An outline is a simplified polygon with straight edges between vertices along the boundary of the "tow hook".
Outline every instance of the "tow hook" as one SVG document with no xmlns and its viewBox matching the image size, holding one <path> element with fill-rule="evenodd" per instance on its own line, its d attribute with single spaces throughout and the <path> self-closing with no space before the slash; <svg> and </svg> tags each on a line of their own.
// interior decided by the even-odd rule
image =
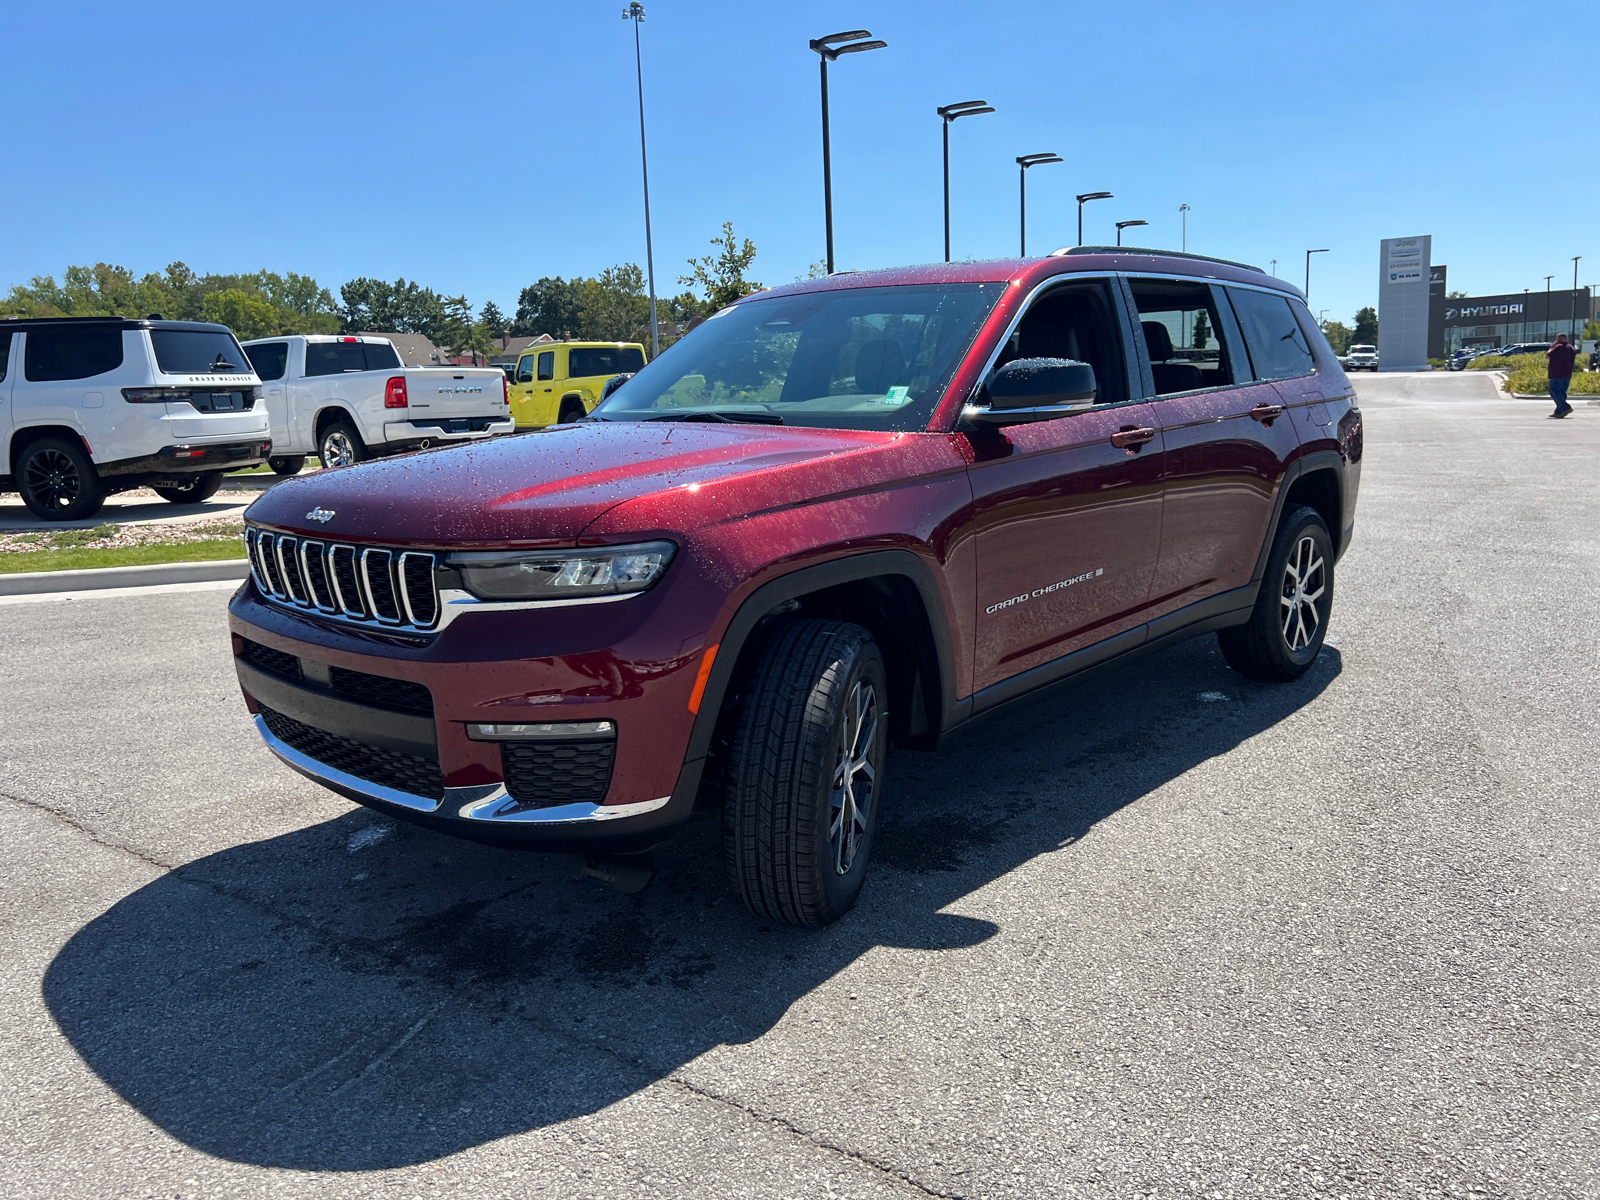
<svg viewBox="0 0 1600 1200">
<path fill-rule="evenodd" d="M 576 881 L 592 880 L 625 895 L 637 894 L 652 881 L 655 871 L 653 864 L 646 856 L 630 861 L 576 856 L 572 857 L 570 878 Z"/>
</svg>

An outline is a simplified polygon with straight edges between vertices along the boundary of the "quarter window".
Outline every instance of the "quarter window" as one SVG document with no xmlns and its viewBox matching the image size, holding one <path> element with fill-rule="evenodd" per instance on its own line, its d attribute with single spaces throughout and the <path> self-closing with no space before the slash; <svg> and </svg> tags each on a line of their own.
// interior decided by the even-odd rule
<svg viewBox="0 0 1600 1200">
<path fill-rule="evenodd" d="M 1314 373 L 1315 363 L 1310 348 L 1286 297 L 1242 288 L 1228 288 L 1228 292 L 1243 331 L 1256 376 L 1261 379 L 1276 380 L 1305 377 Z"/>
<path fill-rule="evenodd" d="M 605 347 L 601 348 L 574 348 L 569 351 L 568 373 L 570 377 L 578 378 L 636 372 L 644 367 L 643 353 L 636 347 Z"/>
<path fill-rule="evenodd" d="M 1164 395 L 1229 386 L 1237 379 L 1222 337 L 1221 322 L 1215 298 L 1209 284 L 1159 280 L 1130 279 L 1157 395 Z"/>
<path fill-rule="evenodd" d="M 554 379 L 554 351 L 545 351 L 538 355 L 537 377 L 539 381 L 548 381 Z"/>
<path fill-rule="evenodd" d="M 100 375 L 115 369 L 123 363 L 122 331 L 118 328 L 58 328 L 29 330 L 25 335 L 24 372 L 29 381 L 52 381 L 84 379 Z"/>
<path fill-rule="evenodd" d="M 246 346 L 245 351 L 256 374 L 263 382 L 282 379 L 286 370 L 288 347 L 286 341 Z"/>
</svg>

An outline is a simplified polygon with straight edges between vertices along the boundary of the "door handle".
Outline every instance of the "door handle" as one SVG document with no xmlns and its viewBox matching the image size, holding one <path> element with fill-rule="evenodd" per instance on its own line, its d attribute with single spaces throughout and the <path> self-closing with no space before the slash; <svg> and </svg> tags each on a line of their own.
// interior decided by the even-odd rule
<svg viewBox="0 0 1600 1200">
<path fill-rule="evenodd" d="M 1157 431 L 1153 428 L 1145 427 L 1126 426 L 1110 436 L 1110 441 L 1113 446 L 1136 452 L 1146 443 L 1154 439 Z"/>
<path fill-rule="evenodd" d="M 1270 424 L 1276 418 L 1282 415 L 1285 408 L 1281 405 L 1261 403 L 1254 406 L 1250 412 L 1251 417 L 1265 424 Z"/>
</svg>

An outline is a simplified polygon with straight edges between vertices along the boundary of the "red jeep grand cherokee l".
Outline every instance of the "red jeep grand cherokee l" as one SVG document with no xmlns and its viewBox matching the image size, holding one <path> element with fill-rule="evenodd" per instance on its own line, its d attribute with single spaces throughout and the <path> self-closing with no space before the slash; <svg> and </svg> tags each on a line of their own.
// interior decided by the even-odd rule
<svg viewBox="0 0 1600 1200">
<path fill-rule="evenodd" d="M 1230 663 L 1252 679 L 1294 679 L 1316 659 L 1327 627 L 1337 559 L 1351 539 L 1363 435 L 1350 384 L 1294 287 L 1249 267 L 1190 256 L 1084 247 L 1038 259 L 843 274 L 760 293 L 725 308 L 628 381 L 587 419 L 526 436 L 338 469 L 275 487 L 250 507 L 246 538 L 253 571 L 229 609 L 238 676 L 262 738 L 292 768 L 352 800 L 432 828 L 500 844 L 613 856 L 647 851 L 696 814 L 720 813 L 730 880 L 757 915 L 804 925 L 826 924 L 851 908 L 867 869 L 890 745 L 927 748 L 968 719 L 1091 669 L 1214 630 Z"/>
</svg>

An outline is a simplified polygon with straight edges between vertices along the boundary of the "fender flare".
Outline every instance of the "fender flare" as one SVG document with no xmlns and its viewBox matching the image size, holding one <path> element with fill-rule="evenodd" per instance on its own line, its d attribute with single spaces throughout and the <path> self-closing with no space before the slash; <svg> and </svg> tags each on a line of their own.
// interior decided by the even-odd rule
<svg viewBox="0 0 1600 1200">
<path fill-rule="evenodd" d="M 14 467 L 14 457 L 19 447 L 24 446 L 36 436 L 55 436 L 65 433 L 78 439 L 84 445 L 93 465 L 92 443 L 82 425 L 75 418 L 70 421 L 40 421 L 33 424 L 16 426 L 8 432 L 3 463 L 3 473 L 10 476 Z"/>
<path fill-rule="evenodd" d="M 743 649 L 760 621 L 789 600 L 842 584 L 884 576 L 904 577 L 917 589 L 923 604 L 926 627 L 917 633 L 919 667 L 938 671 L 939 696 L 923 696 L 931 733 L 950 728 L 966 717 L 972 701 L 955 699 L 955 651 L 950 639 L 948 617 L 932 570 L 920 556 L 908 550 L 883 550 L 848 556 L 797 569 L 761 585 L 743 601 L 722 634 L 685 755 L 685 767 L 705 759 L 710 750 L 719 715 Z"/>
<path fill-rule="evenodd" d="M 1287 496 L 1296 481 L 1306 475 L 1325 470 L 1334 474 L 1340 514 L 1343 510 L 1345 483 L 1343 472 L 1344 460 L 1338 451 L 1323 450 L 1306 453 L 1288 464 L 1276 490 L 1271 519 L 1251 579 L 1251 585 L 1259 585 L 1264 576 L 1268 559 L 1283 512 Z M 1335 529 L 1329 531 L 1337 543 L 1343 543 L 1345 530 Z M 1336 554 L 1342 554 L 1344 546 L 1340 544 Z"/>
</svg>

